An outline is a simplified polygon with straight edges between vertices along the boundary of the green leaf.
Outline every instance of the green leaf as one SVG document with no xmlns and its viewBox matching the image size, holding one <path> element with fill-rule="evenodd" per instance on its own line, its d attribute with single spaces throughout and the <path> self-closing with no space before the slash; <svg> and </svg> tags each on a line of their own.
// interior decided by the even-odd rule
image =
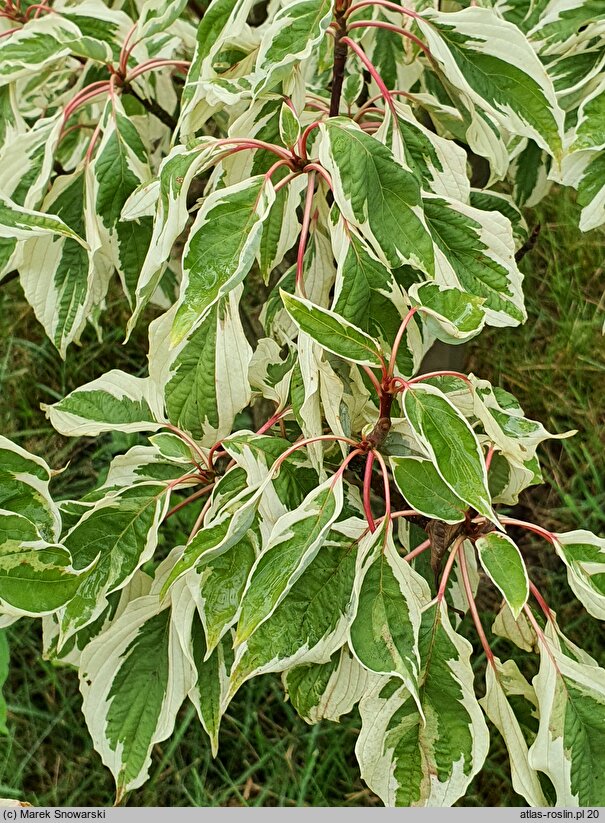
<svg viewBox="0 0 605 823">
<path fill-rule="evenodd" d="M 194 615 L 191 628 L 191 636 L 189 650 L 189 656 L 194 670 L 195 682 L 191 687 L 188 694 L 196 709 L 199 719 L 210 738 L 213 757 L 218 754 L 218 735 L 223 711 L 222 707 L 228 687 L 228 671 L 233 658 L 229 634 L 210 654 L 206 646 L 203 627 L 198 615 Z"/>
<path fill-rule="evenodd" d="M 473 777 L 481 769 L 489 747 L 489 734 L 475 695 L 470 657 L 472 649 L 467 640 L 455 632 L 451 626 L 445 601 L 424 611 L 420 639 L 420 654 L 422 665 L 419 695 L 422 714 L 407 690 L 395 681 L 381 678 L 359 703 L 362 725 L 355 752 L 361 768 L 362 777 L 387 806 L 450 806 L 464 795 Z"/>
<path fill-rule="evenodd" d="M 482 566 L 491 580 L 502 593 L 512 612 L 513 616 L 517 619 L 526 603 L 529 595 L 529 584 L 526 566 L 518 547 L 506 534 L 492 532 L 477 538 L 476 545 Z"/>
<path fill-rule="evenodd" d="M 513 787 L 516 792 L 524 797 L 531 806 L 547 806 L 548 804 L 541 788 L 538 772 L 529 765 L 528 746 L 519 722 L 509 702 L 501 681 L 504 668 L 498 658 L 494 658 L 493 662 L 486 667 L 486 695 L 479 701 L 487 716 L 501 734 L 508 752 Z"/>
<path fill-rule="evenodd" d="M 433 282 L 414 284 L 408 291 L 413 305 L 422 306 L 421 316 L 431 334 L 440 340 L 451 345 L 462 343 L 473 338 L 482 331 L 485 321 L 485 314 L 482 308 L 483 298 L 473 296 L 457 288 L 448 288 Z"/>
<path fill-rule="evenodd" d="M 161 402 L 154 384 L 147 378 L 137 378 L 118 370 L 112 370 L 103 376 L 75 390 L 58 403 L 43 407 L 53 426 L 61 433 L 70 436 L 96 436 L 102 432 L 113 431 L 135 432 L 140 431 L 156 431 L 162 427 L 162 423 L 157 422 L 161 417 Z"/>
<path fill-rule="evenodd" d="M 342 508 L 342 481 L 330 479 L 311 492 L 298 508 L 283 515 L 276 523 L 263 550 L 252 571 L 243 596 L 236 634 L 236 644 L 240 644 L 249 638 L 271 615 L 288 594 L 294 584 L 316 557 L 332 525 L 339 515 Z"/>
<path fill-rule="evenodd" d="M 412 508 L 428 517 L 440 520 L 450 524 L 458 523 L 463 521 L 468 507 L 449 487 L 442 479 L 431 461 L 415 456 L 390 457 L 395 482 L 400 491 Z"/>
<path fill-rule="evenodd" d="M 605 805 L 605 785 L 602 779 L 605 767 L 605 670 L 595 665 L 575 660 L 563 653 L 551 627 L 547 624 L 545 637 L 540 644 L 540 669 L 533 681 L 538 702 L 540 721 L 537 735 L 529 753 L 529 762 L 532 767 L 545 773 L 556 788 L 556 805 L 561 808 L 601 806 Z"/>
<path fill-rule="evenodd" d="M 170 27 L 180 16 L 187 4 L 187 0 L 146 0 L 141 10 L 137 23 L 137 40 L 146 38 L 164 31 Z"/>
<path fill-rule="evenodd" d="M 344 641 L 349 620 L 357 552 L 357 541 L 332 531 L 313 561 L 293 585 L 287 596 L 277 607 L 273 613 L 236 651 L 236 657 L 231 677 L 228 699 L 232 697 L 244 682 L 254 676 L 271 671 L 282 671 L 294 665 L 309 662 L 327 662 Z"/>
<path fill-rule="evenodd" d="M 360 663 L 372 672 L 400 677 L 414 698 L 418 699 L 418 684 L 420 665 L 418 642 L 422 608 L 430 599 L 430 591 L 425 582 L 397 552 L 390 527 L 385 534 L 384 526 L 375 532 L 373 546 L 356 579 L 357 604 L 355 617 L 350 628 L 350 648 Z"/>
<path fill-rule="evenodd" d="M 21 283 L 27 299 L 33 307 L 37 318 L 63 357 L 69 344 L 78 340 L 93 306 L 106 290 L 106 283 L 101 271 L 89 263 L 89 256 L 80 243 L 71 238 L 52 235 L 42 235 L 25 242 L 23 252 L 23 260 L 19 267 Z M 84 176 L 82 168 L 71 174 L 56 178 L 42 206 L 45 213 L 55 214 L 78 235 L 85 234 L 84 207 Z M 41 289 L 41 276 L 46 282 L 46 289 Z"/>
<path fill-rule="evenodd" d="M 435 270 L 433 244 L 421 218 L 422 211 L 419 185 L 414 175 L 398 163 L 388 148 L 345 118 L 332 118 L 321 126 L 322 140 L 320 147 L 320 157 L 322 164 L 331 175 L 335 201 L 346 220 L 356 227 L 372 246 L 374 251 L 383 262 L 393 268 L 409 262 L 431 276 Z"/>
<path fill-rule="evenodd" d="M 458 497 L 481 514 L 497 524 L 498 520 L 492 509 L 487 483 L 487 474 L 482 451 L 471 427 L 454 405 L 436 388 L 427 384 L 417 384 L 405 391 L 402 402 L 405 415 L 413 431 L 429 455 L 443 481 Z"/>
<path fill-rule="evenodd" d="M 450 84 L 495 118 L 502 128 L 510 132 L 532 138 L 559 162 L 562 156 L 563 114 L 557 102 L 552 84 L 528 40 L 514 25 L 498 17 L 489 9 L 474 7 L 463 9 L 455 14 L 428 10 L 417 21 L 431 52 Z"/>
<path fill-rule="evenodd" d="M 71 555 L 64 546 L 49 543 L 42 539 L 33 523 L 20 514 L 0 510 L 0 602 L 3 611 L 9 614 L 37 616 L 50 613 L 63 606 L 73 597 L 80 584 L 87 579 L 88 572 L 84 568 L 79 572 L 73 568 Z"/>
<path fill-rule="evenodd" d="M 123 587 L 140 567 L 153 556 L 158 542 L 158 528 L 167 511 L 169 498 L 164 485 L 148 482 L 128 487 L 118 492 L 110 492 L 91 507 L 65 537 L 63 543 L 72 554 L 74 569 L 83 569 L 92 566 L 85 580 L 63 612 L 60 618 L 62 643 L 72 634 L 95 619 L 105 606 L 107 594 Z"/>
<path fill-rule="evenodd" d="M 122 615 L 83 650 L 80 667 L 80 686 L 83 696 L 83 712 L 96 748 L 105 764 L 111 771 L 116 782 L 118 803 L 125 793 L 143 784 L 147 778 L 153 745 L 166 739 L 172 733 L 177 712 L 189 690 L 191 678 L 190 665 L 183 655 L 178 637 L 171 621 L 170 608 L 160 609 L 158 596 L 148 595 L 136 599 L 127 606 Z"/>
<path fill-rule="evenodd" d="M 359 236 L 351 230 L 346 235 L 339 221 L 339 225 L 333 232 L 333 246 L 338 265 L 334 293 L 333 311 L 351 323 L 362 328 L 365 332 L 369 330 L 374 312 L 367 310 L 372 300 L 373 292 L 389 292 L 392 281 L 391 272 L 377 259 L 369 251 Z"/>
<path fill-rule="evenodd" d="M 289 148 L 293 148 L 299 139 L 301 132 L 300 122 L 290 106 L 284 102 L 280 110 L 279 125 L 281 138 L 284 145 Z"/>
<path fill-rule="evenodd" d="M 249 404 L 251 392 L 248 380 L 248 369 L 253 352 L 246 338 L 240 317 L 239 306 L 241 291 L 239 286 L 211 307 L 204 321 L 175 347 L 170 348 L 169 336 L 174 314 L 174 309 L 151 324 L 149 361 L 151 381 L 162 391 L 169 421 L 209 447 L 231 432 L 236 415 Z"/>
<path fill-rule="evenodd" d="M 251 268 L 259 246 L 263 224 L 274 198 L 274 192 L 270 182 L 261 174 L 227 188 L 218 190 L 206 198 L 191 229 L 183 256 L 183 277 L 179 301 L 172 332 L 172 342 L 175 346 L 200 324 L 208 310 L 218 299 L 239 284 Z"/>
<path fill-rule="evenodd" d="M 514 259 L 515 247 L 510 221 L 500 213 L 483 211 L 459 202 L 428 196 L 424 201 L 426 221 L 437 248 L 436 258 L 437 282 L 447 287 L 455 287 L 485 301 L 482 306 L 489 324 L 497 326 L 514 326 L 524 321 L 526 317 L 521 286 L 522 276 Z"/>
<path fill-rule="evenodd" d="M 598 619 L 605 620 L 605 539 L 599 537 L 586 530 L 576 530 L 571 532 L 554 534 L 554 546 L 557 552 L 567 567 L 567 576 L 569 584 L 574 593 L 592 616 Z"/>
<path fill-rule="evenodd" d="M 308 58 L 322 38 L 332 18 L 331 0 L 295 0 L 280 8 L 263 34 L 256 62 L 255 73 L 255 95 L 267 88 L 272 87 L 291 73 L 293 65 Z"/>
<path fill-rule="evenodd" d="M 604 183 L 605 165 L 605 151 L 584 150 L 575 152 L 569 155 L 564 162 L 562 183 L 577 189 L 577 202 L 582 208 L 579 226 L 582 231 L 589 231 L 602 225 L 605 221 L 605 187 Z"/>
<path fill-rule="evenodd" d="M 350 712 L 363 695 L 368 686 L 369 676 L 367 670 L 356 661 L 345 646 L 333 654 L 327 663 L 311 663 L 293 667 L 285 671 L 282 676 L 287 697 L 300 716 L 309 724 L 314 724 L 324 720 L 339 722 L 341 716 Z"/>
<path fill-rule="evenodd" d="M 35 525 L 36 530 L 42 538 L 51 542 L 58 540 L 61 532 L 61 519 L 59 511 L 50 494 L 48 486 L 53 473 L 44 460 L 32 454 L 6 438 L 0 436 L 0 508 L 25 517 Z"/>
<path fill-rule="evenodd" d="M 574 431 L 558 434 L 549 433 L 540 422 L 526 418 L 520 406 L 514 396 L 498 387 L 493 388 L 488 381 L 480 380 L 471 375 L 469 379 L 474 388 L 474 415 L 480 420 L 487 435 L 505 457 L 518 466 L 526 465 L 530 468 L 530 462 L 535 458 L 537 446 L 546 439 L 553 438 L 561 439 L 574 435 Z"/>
<path fill-rule="evenodd" d="M 92 187 L 91 196 L 95 211 L 93 219 L 98 229 L 105 254 L 109 255 L 119 274 L 127 297 L 132 302 L 140 272 L 148 250 L 152 234 L 152 219 L 145 216 L 136 221 L 121 221 L 121 212 L 128 199 L 140 184 L 149 182 L 151 175 L 145 146 L 133 122 L 126 114 L 119 99 L 109 101 L 103 116 L 103 136 L 91 165 Z"/>
<path fill-rule="evenodd" d="M 32 236 L 48 234 L 65 236 L 74 239 L 86 249 L 86 242 L 59 218 L 54 216 L 33 210 L 20 207 L 2 194 L 0 194 L 0 238 L 24 240 Z"/>
<path fill-rule="evenodd" d="M 397 129 L 401 139 L 406 163 L 415 174 L 423 190 L 464 202 L 468 201 L 470 185 L 467 174 L 467 153 L 451 139 L 445 139 L 419 123 L 409 106 L 396 101 L 395 106 L 397 117 Z"/>
<path fill-rule="evenodd" d="M 378 368 L 382 364 L 379 344 L 369 336 L 334 312 L 315 305 L 304 298 L 291 295 L 281 290 L 280 292 L 284 306 L 299 328 L 311 337 L 327 350 L 349 361 Z"/>
<path fill-rule="evenodd" d="M 254 530 L 250 529 L 241 539 L 221 554 L 214 554 L 206 559 L 201 555 L 196 576 L 188 576 L 187 581 L 196 601 L 202 622 L 207 643 L 206 658 L 212 653 L 237 619 L 245 587 L 255 561 L 259 546 L 259 539 Z"/>
<path fill-rule="evenodd" d="M 79 29 L 60 15 L 50 14 L 29 21 L 15 32 L 0 39 L 0 86 L 42 72 L 44 68 L 55 62 L 63 61 L 70 55 L 71 46 L 82 38 Z"/>
</svg>

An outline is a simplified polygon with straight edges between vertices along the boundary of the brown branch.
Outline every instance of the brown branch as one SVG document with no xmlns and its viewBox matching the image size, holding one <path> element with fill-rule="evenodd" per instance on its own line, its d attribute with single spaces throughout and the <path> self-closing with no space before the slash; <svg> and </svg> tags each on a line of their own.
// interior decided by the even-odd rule
<svg viewBox="0 0 605 823">
<path fill-rule="evenodd" d="M 541 230 L 541 224 L 537 223 L 533 228 L 526 242 L 519 248 L 515 254 L 515 261 L 520 262 L 526 254 L 532 251 L 536 244 Z"/>
<path fill-rule="evenodd" d="M 350 0 L 336 0 L 335 7 L 335 16 L 334 21 L 336 25 L 334 32 L 334 55 L 331 98 L 329 113 L 330 117 L 338 116 L 343 85 L 347 55 L 347 44 L 341 41 L 347 34 L 347 26 L 346 13 L 350 4 Z"/>
</svg>

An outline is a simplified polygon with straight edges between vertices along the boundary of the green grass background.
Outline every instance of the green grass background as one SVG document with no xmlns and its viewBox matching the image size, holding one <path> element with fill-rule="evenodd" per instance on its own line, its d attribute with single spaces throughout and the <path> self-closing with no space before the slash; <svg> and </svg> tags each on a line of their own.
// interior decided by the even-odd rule
<svg viewBox="0 0 605 823">
<path fill-rule="evenodd" d="M 543 224 L 538 243 L 522 264 L 529 319 L 521 329 L 487 330 L 471 349 L 469 369 L 516 394 L 528 416 L 538 418 L 552 431 L 579 430 L 577 437 L 544 445 L 540 451 L 546 484 L 524 496 L 516 512 L 523 518 L 536 520 L 558 531 L 584 527 L 603 535 L 605 530 L 605 343 L 600 331 L 605 315 L 604 232 L 581 234 L 577 228 L 578 209 L 567 192 L 556 192 L 528 221 Z M 246 684 L 231 705 L 222 725 L 219 756 L 212 760 L 206 738 L 189 704 L 180 711 L 173 737 L 155 748 L 148 784 L 128 796 L 125 804 L 142 806 L 243 805 L 380 805 L 380 801 L 361 783 L 353 752 L 360 722 L 356 711 L 339 724 L 306 725 L 284 700 L 279 676 L 264 676 Z M 80 709 L 81 702 L 74 672 L 42 660 L 40 628 L 36 622 L 23 620 L 6 630 L 11 650 L 11 670 L 4 692 L 8 706 L 8 735 L 0 737 L 0 797 L 17 798 L 38 805 L 110 805 L 113 801 L 113 781 L 93 749 Z M 101 344 L 88 334 L 83 349 L 71 350 L 64 364 L 44 336 L 15 281 L 0 287 L 0 430 L 57 468 L 69 462 L 69 496 L 89 489 L 112 454 L 130 444 L 126 436 L 73 442 L 55 434 L 39 410 L 39 402 L 51 402 L 112 367 L 136 372 L 145 366 L 146 337 L 143 329 L 125 348 L 121 343 L 125 311 L 117 295 L 107 314 L 116 324 Z M 531 568 L 568 635 L 604 664 L 602 628 L 582 610 L 567 586 L 564 570 L 547 546 L 517 534 Z M 526 805 L 512 790 L 504 745 L 494 730 L 488 761 L 460 805 Z M 499 605 L 494 591 L 484 586 L 480 594 L 481 612 L 488 626 Z M 496 653 L 505 658 L 513 649 L 502 639 L 493 645 Z M 477 688 L 482 691 L 483 656 L 476 656 Z M 65 478 L 60 475 L 54 489 L 60 494 Z"/>
</svg>

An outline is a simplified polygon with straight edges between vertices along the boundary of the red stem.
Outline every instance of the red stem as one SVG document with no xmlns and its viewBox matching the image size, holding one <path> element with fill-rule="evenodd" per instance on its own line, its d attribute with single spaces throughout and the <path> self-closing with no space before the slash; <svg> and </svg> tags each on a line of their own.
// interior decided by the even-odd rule
<svg viewBox="0 0 605 823">
<path fill-rule="evenodd" d="M 302 223 L 297 256 L 296 277 L 296 285 L 303 296 L 305 295 L 303 275 L 303 269 L 304 257 L 308 236 L 312 210 L 315 184 L 315 172 L 311 172 L 308 179 L 306 196 L 304 206 Z"/>
<path fill-rule="evenodd" d="M 544 614 L 547 620 L 551 621 L 552 619 L 551 611 L 545 600 L 542 595 L 533 582 L 529 581 L 529 587 L 531 592 L 538 603 Z"/>
<path fill-rule="evenodd" d="M 462 575 L 463 584 L 469 606 L 477 632 L 489 663 L 493 666 L 494 656 L 486 636 L 480 619 L 470 583 L 467 566 L 462 544 L 465 538 L 462 538 L 459 543 L 457 551 Z"/>
<path fill-rule="evenodd" d="M 319 121 L 315 121 L 305 128 L 300 137 L 298 143 L 298 149 L 301 156 L 304 160 L 307 160 L 307 141 L 310 134 L 313 130 L 319 127 L 320 123 Z"/>
<path fill-rule="evenodd" d="M 299 176 L 300 176 L 301 172 L 292 172 L 291 174 L 279 181 L 274 186 L 274 191 L 276 195 L 280 190 L 286 186 L 294 179 Z"/>
<path fill-rule="evenodd" d="M 379 397 L 383 395 L 383 390 L 379 382 L 370 367 L 365 365 L 360 366 L 366 373 L 371 381 L 373 385 L 376 390 Z"/>
<path fill-rule="evenodd" d="M 374 533 L 376 528 L 371 509 L 370 492 L 371 494 L 371 481 L 374 458 L 374 452 L 370 451 L 367 456 L 365 467 L 363 490 L 363 504 L 364 510 L 370 531 Z"/>
<path fill-rule="evenodd" d="M 359 10 L 371 6 L 383 7 L 402 14 L 407 15 L 413 18 L 421 19 L 421 15 L 410 9 L 401 6 L 388 0 L 360 0 L 360 2 L 356 3 L 350 7 L 346 13 L 347 18 Z"/>
<path fill-rule="evenodd" d="M 500 519 L 503 524 L 517 526 L 533 532 L 541 536 L 552 544 L 556 541 L 553 533 L 535 524 L 509 517 L 501 517 Z"/>
<path fill-rule="evenodd" d="M 392 348 L 387 375 L 389 378 L 392 377 L 395 368 L 397 355 L 403 336 L 408 325 L 414 314 L 418 311 L 418 307 L 412 307 L 408 312 L 401 324 L 398 331 Z"/>
<path fill-rule="evenodd" d="M 274 144 L 268 143 L 264 141 L 253 138 L 223 138 L 217 141 L 217 145 L 226 145 L 233 144 L 254 150 L 261 149 L 269 151 L 286 160 L 291 161 L 296 158 L 293 153 Z"/>
<path fill-rule="evenodd" d="M 189 61 L 182 61 L 165 59 L 159 59 L 157 60 L 149 60 L 135 67 L 131 73 L 127 75 L 124 82 L 127 84 L 131 83 L 137 77 L 146 72 L 149 71 L 168 66 L 173 66 L 182 70 L 187 71 L 191 65 Z"/>
<path fill-rule="evenodd" d="M 348 465 L 354 458 L 361 454 L 363 454 L 363 450 L 358 448 L 349 453 L 337 471 L 334 475 L 332 481 L 331 488 L 333 488 L 338 479 L 342 476 Z"/>
<path fill-rule="evenodd" d="M 290 411 L 290 407 L 289 407 L 279 412 L 276 412 L 266 423 L 257 430 L 256 434 L 258 435 L 262 434 L 272 427 L 278 422 Z"/>
<path fill-rule="evenodd" d="M 197 444 L 187 435 L 175 426 L 169 423 L 165 423 L 161 426 L 171 431 L 181 438 L 206 464 L 209 469 L 213 468 L 209 460 Z"/>
<path fill-rule="evenodd" d="M 321 165 L 317 163 L 313 162 L 308 164 L 304 167 L 303 171 L 309 173 L 310 171 L 314 171 L 320 174 L 326 182 L 330 189 L 333 189 L 331 177 Z"/>
<path fill-rule="evenodd" d="M 343 37 L 341 42 L 344 43 L 356 54 L 367 69 L 379 88 L 383 97 L 396 118 L 396 110 L 392 98 L 388 89 L 376 68 L 359 45 L 348 37 Z"/>
<path fill-rule="evenodd" d="M 385 499 L 385 517 L 389 522 L 391 518 L 390 482 L 389 481 L 387 467 L 383 457 L 380 452 L 376 450 L 375 453 L 376 458 L 379 462 L 383 478 Z"/>
<path fill-rule="evenodd" d="M 413 550 L 407 554 L 404 558 L 407 562 L 411 562 L 415 558 L 428 549 L 431 545 L 431 540 L 427 539 L 418 546 Z M 395 518 L 395 514 L 391 516 Z"/>
<path fill-rule="evenodd" d="M 190 503 L 211 491 L 214 488 L 215 482 L 204 487 L 186 498 L 177 505 L 176 505 L 168 511 L 164 519 L 167 519 L 186 506 Z"/>
<path fill-rule="evenodd" d="M 436 598 L 438 602 L 441 602 L 445 596 L 445 593 L 450 574 L 455 560 L 464 539 L 462 536 L 455 541 L 450 552 L 442 574 L 439 588 Z"/>
<path fill-rule="evenodd" d="M 490 467 L 493 456 L 495 451 L 495 447 L 492 445 L 490 445 L 485 459 L 486 471 L 489 472 Z"/>
<path fill-rule="evenodd" d="M 382 28 L 396 33 L 407 38 L 416 44 L 428 57 L 432 57 L 430 50 L 417 36 L 405 29 L 383 21 L 361 20 L 353 23 L 348 26 L 348 30 L 359 28 Z"/>
</svg>

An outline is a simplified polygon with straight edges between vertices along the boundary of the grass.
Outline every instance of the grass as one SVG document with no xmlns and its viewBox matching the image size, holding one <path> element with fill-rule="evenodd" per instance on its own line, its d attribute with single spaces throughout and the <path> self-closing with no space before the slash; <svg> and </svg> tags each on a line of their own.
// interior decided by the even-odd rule
<svg viewBox="0 0 605 823">
<path fill-rule="evenodd" d="M 578 210 L 570 196 L 556 196 L 536 215 L 543 227 L 536 249 L 523 262 L 529 319 L 524 328 L 487 330 L 470 351 L 470 367 L 475 373 L 514 392 L 530 416 L 541 420 L 551 431 L 579 430 L 574 438 L 546 443 L 540 450 L 546 485 L 523 496 L 517 512 L 559 531 L 581 528 L 605 532 L 605 428 L 602 421 L 605 392 L 605 344 L 600 332 L 604 317 L 602 256 L 604 233 L 580 234 L 577 228 Z M 133 806 L 298 805 L 374 805 L 380 802 L 361 782 L 353 753 L 360 722 L 356 712 L 339 724 L 306 725 L 283 699 L 279 677 L 265 676 L 243 686 L 224 719 L 219 756 L 213 761 L 203 732 L 190 706 L 181 709 L 173 737 L 155 748 L 148 784 L 130 794 L 126 802 Z M 38 805 L 105 805 L 113 803 L 113 780 L 94 751 L 80 711 L 81 702 L 74 673 L 42 660 L 39 623 L 20 621 L 8 630 L 11 647 L 11 672 L 6 690 L 10 736 L 0 740 L 0 796 L 23 799 Z M 135 372 L 144 368 L 146 341 L 142 332 L 125 347 L 120 344 L 125 315 L 121 302 L 113 300 L 108 314 L 116 323 L 102 344 L 90 339 L 63 364 L 45 337 L 15 282 L 0 288 L 0 430 L 58 467 L 70 461 L 70 493 L 89 488 L 109 456 L 126 445 L 121 437 L 68 441 L 52 431 L 37 404 L 50 402 L 113 367 Z M 603 662 L 602 630 L 580 607 L 570 591 L 560 564 L 546 545 L 518 535 L 533 572 L 570 638 Z M 461 805 L 526 805 L 512 790 L 504 745 L 494 731 L 489 759 Z M 480 606 L 487 626 L 499 605 L 493 591 L 484 587 Z M 513 651 L 504 640 L 495 643 L 495 652 L 505 659 Z M 484 662 L 477 656 L 478 684 Z"/>
</svg>

